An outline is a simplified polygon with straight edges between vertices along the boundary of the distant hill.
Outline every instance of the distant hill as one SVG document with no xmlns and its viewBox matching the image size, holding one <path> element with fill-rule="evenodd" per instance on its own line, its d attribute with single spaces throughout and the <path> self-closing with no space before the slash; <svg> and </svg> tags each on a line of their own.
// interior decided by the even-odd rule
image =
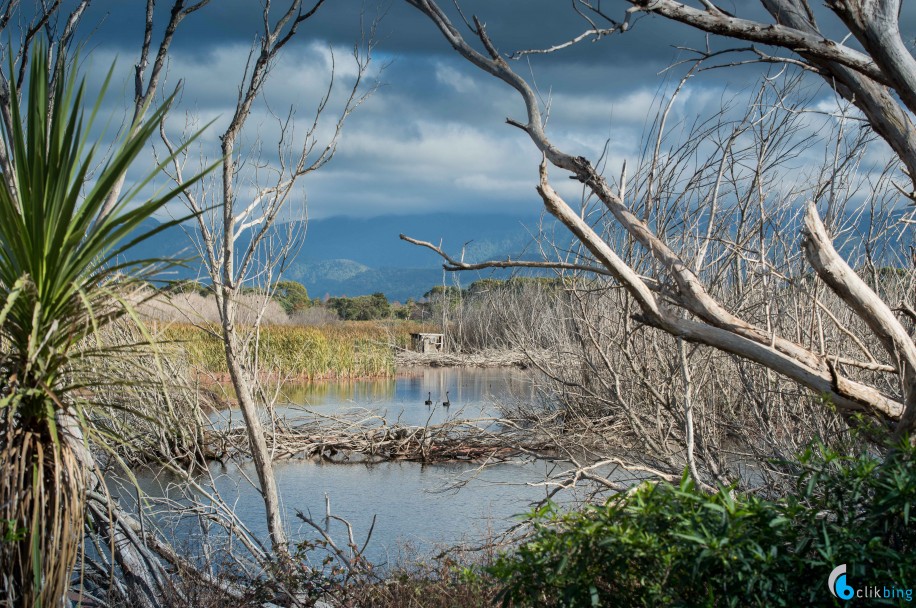
<svg viewBox="0 0 916 608">
<path fill-rule="evenodd" d="M 541 218 L 500 215 L 423 214 L 418 215 L 365 218 L 336 217 L 308 221 L 302 247 L 288 263 L 283 277 L 304 283 L 312 297 L 356 296 L 382 292 L 392 301 L 405 301 L 409 298 L 419 298 L 432 287 L 443 283 L 442 259 L 432 251 L 399 240 L 400 233 L 438 244 L 451 254 L 459 257 L 464 247 L 464 260 L 470 262 L 507 257 L 541 259 L 531 234 L 537 230 Z M 913 233 L 900 222 L 896 229 L 871 239 L 868 227 L 870 217 L 864 214 L 849 216 L 835 244 L 845 258 L 858 259 L 866 243 L 880 265 L 900 266 L 909 264 L 909 248 L 913 243 Z M 188 234 L 180 227 L 168 228 L 130 253 L 133 258 L 160 257 L 164 255 L 193 256 L 195 251 L 189 238 L 196 237 L 195 226 L 187 224 Z M 789 240 L 798 243 L 800 215 L 786 225 L 770 226 L 769 230 L 782 233 Z M 480 277 L 509 277 L 509 271 L 488 271 L 460 273 L 461 285 L 466 286 Z M 187 268 L 171 273 L 168 278 L 198 278 L 204 275 L 199 263 L 192 260 Z M 554 234 L 558 243 L 571 238 L 563 227 L 550 219 L 543 230 Z M 906 208 L 893 211 L 893 218 L 898 219 L 910 211 Z M 285 234 L 287 226 L 279 226 L 276 235 Z M 451 285 L 455 275 L 450 273 L 445 279 Z M 154 219 L 145 228 L 157 226 Z"/>
<path fill-rule="evenodd" d="M 434 252 L 399 240 L 400 233 L 441 245 L 449 253 L 460 255 L 463 246 L 466 261 L 511 257 L 537 257 L 529 230 L 538 225 L 538 218 L 495 215 L 425 214 L 421 215 L 362 218 L 336 217 L 308 221 L 304 242 L 296 256 L 288 262 L 284 277 L 304 284 L 312 297 L 356 296 L 382 292 L 391 300 L 404 301 L 409 298 L 416 298 L 443 281 L 442 261 Z M 188 225 L 188 234 L 180 227 L 168 228 L 149 241 L 134 248 L 130 257 L 153 257 L 175 254 L 182 258 L 195 256 L 192 238 L 196 235 L 192 225 Z M 203 275 L 199 261 L 192 260 L 187 267 L 170 274 L 168 278 L 195 278 Z M 494 276 L 494 271 L 467 273 L 460 278 L 465 285 L 480 277 Z"/>
</svg>

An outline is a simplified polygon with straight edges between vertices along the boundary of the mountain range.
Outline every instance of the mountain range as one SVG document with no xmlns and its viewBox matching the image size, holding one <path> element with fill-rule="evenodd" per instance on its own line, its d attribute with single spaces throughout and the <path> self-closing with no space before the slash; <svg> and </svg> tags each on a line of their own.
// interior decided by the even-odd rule
<svg viewBox="0 0 916 608">
<path fill-rule="evenodd" d="M 304 284 L 311 297 L 359 296 L 382 292 L 392 301 L 419 299 L 435 285 L 454 285 L 457 279 L 464 287 L 480 278 L 508 278 L 509 270 L 490 270 L 444 274 L 441 259 L 434 251 L 402 241 L 398 235 L 403 234 L 439 245 L 450 255 L 472 262 L 494 259 L 542 259 L 535 241 L 542 220 L 536 216 L 437 214 L 417 214 L 357 218 L 341 216 L 312 220 L 303 225 L 277 224 L 271 237 L 281 240 L 291 227 L 306 230 L 302 245 L 288 261 L 282 277 Z M 910 230 L 886 231 L 872 238 L 867 213 L 848 216 L 835 245 L 842 255 L 852 260 L 860 260 L 865 243 L 879 265 L 908 265 L 907 253 L 914 240 Z M 169 227 L 126 254 L 132 258 L 190 257 L 195 250 L 191 240 L 196 234 L 196 225 Z M 207 275 L 198 260 L 190 259 L 186 267 L 169 271 L 168 279 L 196 279 Z M 542 223 L 549 241 L 570 243 L 570 236 L 550 217 Z M 793 241 L 799 238 L 800 217 L 796 216 L 786 225 L 769 227 L 768 232 L 781 233 Z M 899 226 L 906 209 L 892 211 L 891 223 Z M 156 228 L 156 220 L 150 220 L 141 230 Z M 238 243 L 240 247 L 248 246 L 244 233 Z"/>
<path fill-rule="evenodd" d="M 370 218 L 335 217 L 311 220 L 304 226 L 305 236 L 301 247 L 287 263 L 283 278 L 303 283 L 312 297 L 356 296 L 382 292 L 392 301 L 405 301 L 409 298 L 418 299 L 435 285 L 455 283 L 451 273 L 444 277 L 441 258 L 434 252 L 401 240 L 398 235 L 403 234 L 439 245 L 451 255 L 460 256 L 463 247 L 465 261 L 527 257 L 535 260 L 538 255 L 533 238 L 540 218 L 498 215 L 419 214 L 383 216 Z M 193 241 L 196 225 L 169 227 L 149 240 L 134 247 L 127 255 L 133 258 L 161 257 L 167 254 L 189 259 L 194 253 Z M 185 267 L 169 271 L 168 279 L 200 278 L 205 275 L 199 259 L 190 259 Z M 508 272 L 488 271 L 462 273 L 461 284 L 466 285 L 481 277 L 506 277 Z M 274 230 L 277 237 L 286 233 L 290 225 L 280 225 Z M 151 220 L 141 230 L 156 228 L 155 220 Z M 243 234 L 239 246 L 248 245 Z"/>
</svg>

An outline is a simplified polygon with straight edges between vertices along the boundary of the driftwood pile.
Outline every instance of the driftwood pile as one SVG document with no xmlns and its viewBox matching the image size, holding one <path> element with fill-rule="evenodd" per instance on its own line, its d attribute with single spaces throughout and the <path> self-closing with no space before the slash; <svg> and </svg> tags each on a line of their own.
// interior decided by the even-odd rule
<svg viewBox="0 0 916 608">
<path fill-rule="evenodd" d="M 516 367 L 527 368 L 530 364 L 530 355 L 522 351 L 498 349 L 467 353 L 456 353 L 446 352 L 422 353 L 409 350 L 401 350 L 396 353 L 396 364 L 398 368 L 421 367 L 450 367 L 454 366 L 467 367 Z"/>
<path fill-rule="evenodd" d="M 465 461 L 502 461 L 527 453 L 543 453 L 545 446 L 533 441 L 530 435 L 506 421 L 488 418 L 458 419 L 422 426 L 390 423 L 380 416 L 322 416 L 317 414 L 308 419 L 299 418 L 293 422 L 277 419 L 267 433 L 275 459 L 317 459 L 332 462 L 358 462 L 407 461 L 429 463 Z M 248 440 L 244 427 L 234 426 L 226 429 L 212 430 L 207 434 L 208 452 L 218 459 L 248 454 Z"/>
</svg>

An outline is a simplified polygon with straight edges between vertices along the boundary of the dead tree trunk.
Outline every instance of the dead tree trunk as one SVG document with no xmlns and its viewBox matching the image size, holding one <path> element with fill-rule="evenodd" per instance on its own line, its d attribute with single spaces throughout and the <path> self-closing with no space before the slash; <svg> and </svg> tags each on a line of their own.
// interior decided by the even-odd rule
<svg viewBox="0 0 916 608">
<path fill-rule="evenodd" d="M 301 243 L 301 227 L 279 236 L 274 232 L 277 220 L 301 178 L 323 167 L 333 156 L 344 122 L 349 115 L 373 90 L 364 91 L 362 86 L 373 42 L 371 34 L 364 49 L 353 50 L 358 72 L 329 139 L 319 146 L 317 134 L 320 119 L 328 105 L 333 85 L 334 74 L 297 151 L 292 148 L 293 125 L 290 119 L 278 119 L 280 135 L 277 145 L 281 158 L 273 181 L 267 185 L 255 178 L 257 194 L 250 200 L 240 202 L 236 182 L 251 176 L 245 173 L 247 165 L 237 145 L 256 100 L 261 95 L 279 53 L 325 2 L 319 0 L 307 11 L 301 0 L 291 0 L 278 19 L 267 2 L 263 9 L 263 27 L 242 77 L 236 108 L 228 126 L 221 136 L 221 178 L 217 186 L 219 205 L 215 211 L 206 209 L 205 192 L 185 189 L 184 196 L 189 208 L 196 214 L 200 236 L 199 249 L 213 285 L 213 292 L 220 315 L 220 332 L 231 381 L 245 420 L 249 443 L 264 503 L 269 534 L 274 551 L 281 556 L 288 555 L 288 538 L 284 528 L 279 492 L 274 477 L 271 452 L 260 417 L 259 363 L 257 357 L 258 328 L 287 259 Z M 251 326 L 242 327 L 238 322 L 238 299 L 244 287 L 258 286 L 262 303 Z M 184 183 L 181 162 L 174 162 L 171 176 L 179 185 Z M 247 245 L 239 251 L 237 244 L 243 233 L 251 234 Z M 169 150 L 175 150 L 162 129 L 162 139 Z"/>
</svg>

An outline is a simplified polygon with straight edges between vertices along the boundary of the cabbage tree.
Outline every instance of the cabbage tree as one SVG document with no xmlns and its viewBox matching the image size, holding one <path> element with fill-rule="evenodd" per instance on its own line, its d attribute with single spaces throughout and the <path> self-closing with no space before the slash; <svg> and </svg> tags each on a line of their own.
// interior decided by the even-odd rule
<svg viewBox="0 0 916 608">
<path fill-rule="evenodd" d="M 91 432 L 87 422 L 95 404 L 87 357 L 108 355 L 98 332 L 131 310 L 127 294 L 158 260 L 125 260 L 130 247 L 175 223 L 170 221 L 150 230 L 147 221 L 178 193 L 174 190 L 143 198 L 158 167 L 121 193 L 115 206 L 103 213 L 105 202 L 120 176 L 128 172 L 166 111 L 170 98 L 156 111 L 142 113 L 127 135 L 109 148 L 94 140 L 93 123 L 99 112 L 104 89 L 91 101 L 84 84 L 67 68 L 55 78 L 44 48 L 33 51 L 24 100 L 10 99 L 11 123 L 3 125 L 2 138 L 11 158 L 11 172 L 0 181 L 0 471 L 0 526 L 0 604 L 23 606 L 57 605 L 67 590 L 83 534 L 85 463 L 79 458 Z M 87 102 L 95 105 L 88 114 L 83 109 Z"/>
</svg>

